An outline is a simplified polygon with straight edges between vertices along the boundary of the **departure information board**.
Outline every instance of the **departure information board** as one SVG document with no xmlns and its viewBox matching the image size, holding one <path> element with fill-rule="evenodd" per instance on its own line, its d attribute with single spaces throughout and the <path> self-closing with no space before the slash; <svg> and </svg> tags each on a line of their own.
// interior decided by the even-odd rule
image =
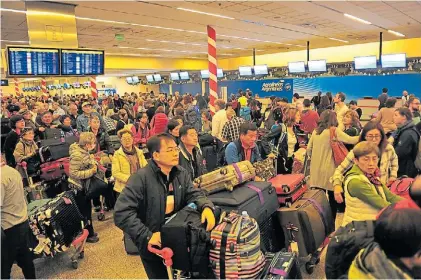
<svg viewBox="0 0 421 280">
<path fill-rule="evenodd" d="M 8 76 L 49 76 L 60 75 L 60 64 L 59 49 L 38 48 L 24 47 L 7 47 L 8 61 Z"/>
<path fill-rule="evenodd" d="M 104 51 L 98 50 L 81 50 L 61 49 L 61 74 L 70 76 L 89 75 L 104 75 Z"/>
</svg>

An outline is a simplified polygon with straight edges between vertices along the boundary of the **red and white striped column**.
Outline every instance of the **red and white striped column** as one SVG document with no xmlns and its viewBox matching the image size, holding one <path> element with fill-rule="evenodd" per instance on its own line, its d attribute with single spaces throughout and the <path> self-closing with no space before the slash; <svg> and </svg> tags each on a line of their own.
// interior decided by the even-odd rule
<svg viewBox="0 0 421 280">
<path fill-rule="evenodd" d="M 209 107 L 212 114 L 212 115 L 215 114 L 215 106 L 214 108 L 215 100 L 219 98 L 218 97 L 217 90 L 218 90 L 217 83 L 217 68 L 216 45 L 216 31 L 212 27 L 208 25 L 207 27 L 208 41 L 208 56 L 209 80 L 210 102 Z"/>
<path fill-rule="evenodd" d="M 98 97 L 96 81 L 96 77 L 95 76 L 91 76 L 90 79 L 91 94 L 93 98 L 97 99 Z"/>
<path fill-rule="evenodd" d="M 14 82 L 15 92 L 16 96 L 20 96 L 20 92 L 18 80 L 17 78 L 14 78 Z"/>
<path fill-rule="evenodd" d="M 48 98 L 47 86 L 47 82 L 45 78 L 44 77 L 41 81 L 41 87 L 42 93 L 45 98 Z"/>
</svg>

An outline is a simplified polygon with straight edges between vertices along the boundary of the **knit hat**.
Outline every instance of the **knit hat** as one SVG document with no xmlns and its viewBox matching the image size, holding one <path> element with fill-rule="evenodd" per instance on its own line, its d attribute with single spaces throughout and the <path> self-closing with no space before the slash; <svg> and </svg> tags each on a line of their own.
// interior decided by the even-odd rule
<svg viewBox="0 0 421 280">
<path fill-rule="evenodd" d="M 15 115 L 10 118 L 10 123 L 9 123 L 11 128 L 14 129 L 16 128 L 16 123 L 22 120 L 24 120 L 23 116 L 21 115 Z"/>
<path fill-rule="evenodd" d="M 20 136 L 22 137 L 27 133 L 32 131 L 33 133 L 34 129 L 31 127 L 24 127 L 26 128 L 22 129 L 21 134 Z"/>
</svg>

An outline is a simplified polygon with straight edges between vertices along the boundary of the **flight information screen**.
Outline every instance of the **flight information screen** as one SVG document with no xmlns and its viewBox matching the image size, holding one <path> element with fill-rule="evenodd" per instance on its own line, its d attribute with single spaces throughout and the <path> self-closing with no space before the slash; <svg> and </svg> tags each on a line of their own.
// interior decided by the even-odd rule
<svg viewBox="0 0 421 280">
<path fill-rule="evenodd" d="M 24 47 L 7 47 L 8 59 L 8 72 L 10 76 L 43 76 L 60 75 L 60 70 L 59 49 L 36 48 Z"/>
<path fill-rule="evenodd" d="M 104 51 L 98 50 L 70 50 L 62 49 L 61 54 L 61 74 L 64 75 L 76 76 L 83 75 L 104 75 Z"/>
</svg>

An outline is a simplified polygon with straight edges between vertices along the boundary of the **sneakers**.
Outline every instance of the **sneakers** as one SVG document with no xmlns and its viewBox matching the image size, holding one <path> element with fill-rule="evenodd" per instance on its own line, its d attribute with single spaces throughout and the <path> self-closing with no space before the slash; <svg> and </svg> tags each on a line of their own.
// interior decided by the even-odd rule
<svg viewBox="0 0 421 280">
<path fill-rule="evenodd" d="M 86 242 L 91 243 L 97 243 L 99 241 L 99 237 L 98 237 L 97 233 L 94 233 L 94 235 L 87 238 Z"/>
</svg>

